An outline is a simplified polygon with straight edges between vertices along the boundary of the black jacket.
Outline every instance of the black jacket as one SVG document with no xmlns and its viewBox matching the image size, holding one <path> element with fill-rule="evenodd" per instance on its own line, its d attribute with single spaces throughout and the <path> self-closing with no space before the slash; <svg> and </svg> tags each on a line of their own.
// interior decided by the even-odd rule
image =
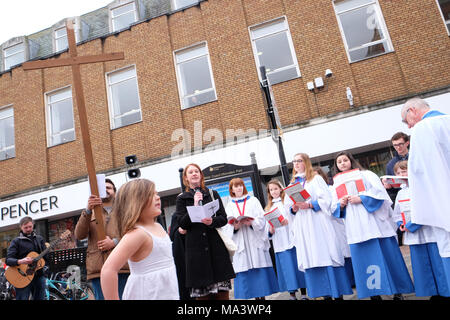
<svg viewBox="0 0 450 320">
<path fill-rule="evenodd" d="M 33 230 L 33 232 L 29 237 L 25 236 L 21 231 L 19 236 L 12 240 L 9 247 L 7 252 L 6 263 L 9 266 L 18 266 L 18 260 L 26 257 L 32 251 L 40 253 L 46 249 L 45 241 L 43 237 L 36 234 Z M 35 276 L 43 276 L 43 270 L 41 269 L 36 272 Z M 46 258 L 44 255 L 44 259 Z"/>
<path fill-rule="evenodd" d="M 227 224 L 227 218 L 225 210 L 219 195 L 216 191 L 213 191 L 214 198 L 219 200 L 219 209 L 213 218 L 213 223 L 209 226 L 202 223 L 192 223 L 187 212 L 186 206 L 194 206 L 194 189 L 188 192 L 184 192 L 177 197 L 175 215 L 177 220 L 177 224 L 183 229 L 187 230 L 185 238 L 186 287 L 191 288 L 201 288 L 222 281 L 228 280 L 235 277 L 234 270 L 227 250 L 216 229 Z M 208 189 L 202 190 L 203 196 L 203 204 L 213 201 L 212 200 Z"/>
</svg>

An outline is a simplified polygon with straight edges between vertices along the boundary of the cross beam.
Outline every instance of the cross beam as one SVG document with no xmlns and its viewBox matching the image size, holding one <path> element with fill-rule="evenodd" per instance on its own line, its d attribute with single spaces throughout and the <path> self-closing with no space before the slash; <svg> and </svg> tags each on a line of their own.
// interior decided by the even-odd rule
<svg viewBox="0 0 450 320">
<path fill-rule="evenodd" d="M 81 131 L 86 163 L 91 191 L 93 195 L 99 195 L 95 167 L 94 163 L 90 136 L 86 109 L 81 77 L 80 66 L 82 64 L 120 60 L 124 59 L 124 52 L 85 56 L 77 56 L 77 47 L 73 28 L 74 26 L 74 20 L 66 21 L 66 26 L 69 50 L 69 58 L 53 60 L 43 60 L 26 62 L 22 65 L 24 70 L 31 70 L 58 67 L 67 66 L 72 66 L 73 83 L 75 91 L 75 96 L 78 109 L 79 118 Z M 98 239 L 103 241 L 106 237 L 103 220 L 103 211 L 101 206 L 95 206 L 94 211 L 96 222 L 96 227 Z"/>
</svg>

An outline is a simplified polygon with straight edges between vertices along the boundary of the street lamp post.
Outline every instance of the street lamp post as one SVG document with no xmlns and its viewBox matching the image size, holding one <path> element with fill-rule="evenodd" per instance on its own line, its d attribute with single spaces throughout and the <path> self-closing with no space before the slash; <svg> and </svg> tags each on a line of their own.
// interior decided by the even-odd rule
<svg viewBox="0 0 450 320">
<path fill-rule="evenodd" d="M 269 117 L 273 139 L 277 144 L 281 170 L 282 175 L 285 186 L 289 185 L 289 174 L 287 169 L 286 160 L 283 147 L 282 138 L 279 133 L 272 99 L 270 92 L 270 88 L 268 83 L 265 66 L 260 66 L 260 71 L 262 83 L 260 83 L 261 89 L 263 93 L 267 112 Z"/>
</svg>

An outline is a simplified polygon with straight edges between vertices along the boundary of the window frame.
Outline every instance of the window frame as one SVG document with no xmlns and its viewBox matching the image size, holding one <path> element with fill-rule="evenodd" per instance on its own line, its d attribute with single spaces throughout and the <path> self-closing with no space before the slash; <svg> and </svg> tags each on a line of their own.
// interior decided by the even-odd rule
<svg viewBox="0 0 450 320">
<path fill-rule="evenodd" d="M 188 7 L 189 6 L 193 6 L 195 3 L 195 5 L 199 3 L 199 0 L 192 0 L 192 3 L 188 5 L 182 6 L 177 6 L 177 0 L 171 0 L 172 10 L 177 10 Z"/>
<path fill-rule="evenodd" d="M 76 140 L 75 122 L 75 118 L 73 100 L 73 92 L 72 87 L 73 86 L 70 85 L 60 88 L 44 93 L 45 101 L 45 115 L 46 121 L 47 143 L 47 148 L 49 148 L 63 144 L 71 142 Z M 71 93 L 72 115 L 72 129 L 65 130 L 58 133 L 59 135 L 73 131 L 74 137 L 75 139 L 55 144 L 52 144 L 52 140 L 55 135 L 52 131 L 52 127 L 51 106 L 53 103 L 62 101 L 68 99 L 68 98 L 63 99 L 56 101 L 51 104 L 49 102 L 51 95 L 57 94 L 70 89 Z"/>
<path fill-rule="evenodd" d="M 439 2 L 439 0 L 436 0 L 436 3 L 442 19 L 446 30 L 448 35 L 450 36 L 450 17 L 449 20 L 445 20 L 445 19 L 441 6 Z"/>
<path fill-rule="evenodd" d="M 105 78 L 107 90 L 107 95 L 108 107 L 110 122 L 110 130 L 114 130 L 142 122 L 143 120 L 142 108 L 140 95 L 139 84 L 137 74 L 137 69 L 136 64 L 132 64 L 121 68 L 107 72 L 105 74 Z M 115 119 L 120 117 L 115 116 L 112 90 L 112 85 L 128 80 L 133 79 L 133 77 L 128 78 L 111 84 L 109 80 L 109 77 L 111 74 L 123 72 L 127 71 L 129 69 L 134 69 L 135 72 L 136 86 L 140 119 L 139 121 L 128 124 L 115 127 Z M 132 112 L 130 111 L 125 113 L 120 116 L 121 117 L 132 114 L 138 112 Z M 137 110 L 136 108 L 132 110 Z"/>
<path fill-rule="evenodd" d="M 11 68 L 21 64 L 27 60 L 26 53 L 26 48 L 25 43 L 26 42 L 22 41 L 10 45 L 10 46 L 3 48 L 3 62 L 4 70 L 10 70 Z M 7 58 L 19 54 L 19 53 L 23 53 L 23 61 L 19 63 L 13 64 L 15 65 L 6 66 Z M 22 46 L 22 50 L 8 56 L 7 57 L 6 51 L 9 49 L 20 45 Z"/>
<path fill-rule="evenodd" d="M 128 27 L 134 23 L 136 23 L 139 19 L 136 2 L 133 0 L 125 3 L 121 3 L 115 6 L 110 8 L 109 13 L 110 20 L 111 26 L 111 32 L 117 32 L 121 30 L 128 28 L 124 27 L 120 29 L 115 29 L 114 19 L 123 15 L 127 14 L 132 11 L 131 10 L 121 14 L 115 17 L 113 13 L 116 9 L 127 6 L 131 4 L 133 5 L 134 11 L 133 9 L 134 15 L 134 21 L 130 23 Z"/>
<path fill-rule="evenodd" d="M 12 117 L 14 126 L 13 130 L 14 144 L 10 146 L 5 146 L 5 148 L 3 149 L 1 149 L 1 151 L 7 153 L 7 150 L 13 149 L 14 151 L 14 156 L 6 157 L 5 159 L 1 159 L 0 157 L 0 161 L 2 161 L 14 158 L 16 157 L 16 152 L 15 148 L 16 144 L 15 137 L 15 123 L 14 118 L 15 120 L 14 113 L 14 109 L 13 104 L 8 104 L 10 105 L 0 106 L 0 121 Z M 11 109 L 12 113 L 12 115 L 10 116 L 1 116 L 1 112 L 8 109 Z"/>
<path fill-rule="evenodd" d="M 211 62 L 209 49 L 207 41 L 201 41 L 186 47 L 179 49 L 173 51 L 173 56 L 175 67 L 179 97 L 180 105 L 182 110 L 188 109 L 212 102 L 217 101 L 218 99 L 214 76 Z M 212 87 L 198 92 L 190 95 L 183 96 L 184 88 L 181 78 L 181 70 L 179 69 L 179 65 L 186 62 L 205 56 L 206 56 L 208 64 L 208 68 Z M 214 91 L 214 99 L 210 101 L 192 106 L 184 106 L 184 99 L 196 96 L 210 91 Z M 207 54 L 202 55 L 198 55 L 190 58 L 179 63 L 177 60 L 177 54 L 181 52 L 190 50 L 204 45 Z"/>
<path fill-rule="evenodd" d="M 66 30 L 66 26 L 64 25 L 59 27 L 58 27 L 53 30 L 53 37 L 55 53 L 58 52 L 64 51 L 64 50 L 68 49 L 68 38 L 67 31 L 66 32 L 64 36 L 57 37 L 56 32 L 62 29 Z M 66 38 L 67 40 L 67 46 L 64 48 L 58 48 L 58 40 L 64 38 Z M 76 24 L 74 25 L 75 39 L 76 43 L 78 43 L 79 39 L 79 30 L 77 25 Z"/>
<path fill-rule="evenodd" d="M 295 66 L 298 76 L 294 78 L 277 82 L 277 84 L 302 77 L 295 48 L 293 43 L 292 36 L 289 25 L 288 20 L 286 15 L 284 15 L 279 17 L 253 25 L 248 27 L 249 36 L 251 43 L 254 58 L 257 70 L 257 74 L 260 82 L 262 82 L 260 71 L 260 62 L 258 56 L 258 51 L 256 45 L 256 41 L 263 38 L 273 36 L 277 34 L 286 33 L 287 35 L 288 44 L 290 49 L 290 53 L 294 61 L 295 64 L 279 68 L 274 71 L 266 71 L 268 81 L 270 84 L 269 75 L 272 73 L 286 70 Z M 265 35 L 254 38 L 252 34 L 252 30 L 263 28 L 265 24 L 267 26 L 273 24 L 279 20 L 283 20 L 285 27 L 283 30 L 265 34 Z"/>
<path fill-rule="evenodd" d="M 332 2 L 334 10 L 338 25 L 344 45 L 349 63 L 353 63 L 365 60 L 383 55 L 394 52 L 395 50 L 393 46 L 383 14 L 378 0 L 367 0 L 371 2 L 370 3 L 357 6 L 338 12 L 335 3 L 338 0 L 333 0 Z M 387 36 L 383 39 L 372 42 L 367 43 L 361 46 L 350 49 L 348 47 L 347 40 L 339 15 L 345 13 L 366 7 L 373 5 L 375 9 L 374 12 L 377 18 L 377 22 L 379 22 L 384 34 Z M 361 59 L 351 60 L 350 52 L 356 50 L 369 47 L 386 41 L 388 47 L 386 52 L 381 53 L 367 57 Z M 343 2 L 352 0 L 342 0 Z"/>
</svg>

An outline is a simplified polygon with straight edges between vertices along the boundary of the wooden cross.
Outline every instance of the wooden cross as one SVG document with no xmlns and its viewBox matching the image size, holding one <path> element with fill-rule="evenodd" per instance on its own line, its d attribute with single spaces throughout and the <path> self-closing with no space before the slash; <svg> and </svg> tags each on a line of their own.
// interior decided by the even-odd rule
<svg viewBox="0 0 450 320">
<path fill-rule="evenodd" d="M 90 137 L 86 110 L 83 90 L 81 78 L 80 65 L 84 64 L 117 60 L 124 60 L 124 52 L 85 56 L 77 56 L 77 48 L 74 31 L 74 20 L 66 21 L 66 26 L 70 58 L 54 60 L 46 60 L 32 61 L 23 63 L 23 70 L 31 70 L 48 68 L 66 66 L 72 66 L 73 83 L 75 90 L 75 96 L 78 109 L 79 118 L 85 157 L 89 180 L 92 195 L 99 195 Z M 96 223 L 97 234 L 100 241 L 106 238 L 103 221 L 103 214 L 102 206 L 95 206 L 94 211 Z"/>
</svg>

